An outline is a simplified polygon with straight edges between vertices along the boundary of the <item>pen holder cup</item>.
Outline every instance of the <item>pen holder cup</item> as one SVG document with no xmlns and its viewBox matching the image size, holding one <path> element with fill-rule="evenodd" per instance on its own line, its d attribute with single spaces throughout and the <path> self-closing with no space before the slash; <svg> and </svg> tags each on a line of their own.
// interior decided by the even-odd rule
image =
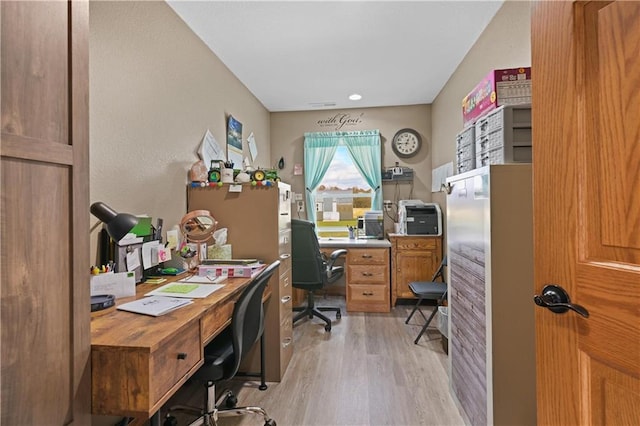
<svg viewBox="0 0 640 426">
<path fill-rule="evenodd" d="M 351 229 L 348 231 L 349 235 L 349 239 L 355 239 L 355 230 Z"/>
<path fill-rule="evenodd" d="M 231 168 L 223 168 L 220 170 L 221 176 L 221 182 L 224 183 L 232 183 L 234 182 L 233 169 Z"/>
</svg>

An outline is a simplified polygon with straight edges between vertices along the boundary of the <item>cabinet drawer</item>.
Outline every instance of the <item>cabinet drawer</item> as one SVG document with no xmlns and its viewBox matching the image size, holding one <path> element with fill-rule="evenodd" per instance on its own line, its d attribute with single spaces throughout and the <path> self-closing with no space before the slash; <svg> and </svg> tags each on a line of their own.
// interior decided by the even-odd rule
<svg viewBox="0 0 640 426">
<path fill-rule="evenodd" d="M 278 248 L 278 254 L 281 256 L 286 254 L 290 255 L 291 251 L 291 230 L 279 231 Z"/>
<path fill-rule="evenodd" d="M 347 279 L 349 284 L 368 284 L 387 285 L 389 282 L 389 275 L 387 265 L 354 265 L 349 263 L 347 266 Z"/>
<path fill-rule="evenodd" d="M 388 251 L 385 249 L 353 249 L 349 248 L 347 255 L 347 265 L 353 265 L 386 264 L 388 261 Z"/>
<path fill-rule="evenodd" d="M 279 306 L 280 320 L 281 322 L 292 315 L 292 297 L 289 293 L 289 295 L 281 295 L 279 301 L 280 305 Z"/>
<path fill-rule="evenodd" d="M 347 310 L 353 312 L 390 312 L 389 295 L 389 286 L 358 284 L 349 284 L 347 292 Z"/>
<path fill-rule="evenodd" d="M 232 315 L 235 302 L 234 300 L 229 300 L 222 304 L 211 309 L 209 309 L 201 319 L 202 331 L 202 339 L 205 344 L 209 342 L 212 338 L 222 331 L 230 322 L 230 319 Z"/>
<path fill-rule="evenodd" d="M 398 238 L 396 242 L 396 250 L 432 250 L 437 248 L 437 238 L 415 238 L 407 237 L 405 238 Z"/>
<path fill-rule="evenodd" d="M 350 291 L 349 297 L 350 301 L 355 301 L 380 302 L 384 302 L 387 297 L 388 288 L 383 286 L 373 285 L 353 284 L 348 286 Z"/>
<path fill-rule="evenodd" d="M 194 367 L 201 361 L 200 331 L 198 322 L 194 322 L 185 330 L 179 333 L 167 343 L 151 354 L 149 367 L 150 377 L 150 400 L 152 404 L 158 401 L 162 397 L 180 380 Z"/>
<path fill-rule="evenodd" d="M 281 262 L 279 268 L 279 273 L 281 276 L 287 273 L 291 268 L 291 261 L 292 263 L 290 251 L 285 253 L 280 253 L 278 259 Z"/>
</svg>

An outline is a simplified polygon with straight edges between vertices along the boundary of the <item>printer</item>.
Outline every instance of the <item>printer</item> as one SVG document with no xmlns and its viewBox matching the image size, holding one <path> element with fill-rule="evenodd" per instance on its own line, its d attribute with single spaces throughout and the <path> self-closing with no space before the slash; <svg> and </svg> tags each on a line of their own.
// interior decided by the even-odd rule
<svg viewBox="0 0 640 426">
<path fill-rule="evenodd" d="M 442 213 L 438 203 L 426 203 L 420 200 L 399 200 L 398 217 L 400 228 L 398 233 L 408 235 L 431 235 L 438 236 L 442 235 Z"/>
</svg>

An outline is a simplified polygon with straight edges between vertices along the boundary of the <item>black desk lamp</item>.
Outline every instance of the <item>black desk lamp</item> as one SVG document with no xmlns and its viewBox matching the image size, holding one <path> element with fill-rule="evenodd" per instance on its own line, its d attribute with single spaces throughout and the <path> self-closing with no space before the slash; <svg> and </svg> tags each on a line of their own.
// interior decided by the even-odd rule
<svg viewBox="0 0 640 426">
<path fill-rule="evenodd" d="M 102 202 L 96 202 L 90 206 L 90 212 L 105 224 L 106 230 L 111 238 L 116 241 L 120 241 L 138 222 L 138 218 L 133 215 L 125 213 L 118 213 Z"/>
<path fill-rule="evenodd" d="M 138 218 L 133 215 L 125 213 L 118 213 L 102 202 L 96 202 L 91 205 L 90 209 L 91 213 L 104 223 L 107 232 L 110 237 L 117 242 L 121 240 L 127 233 L 133 229 L 138 222 Z M 115 305 L 115 297 L 112 295 L 96 295 L 91 297 L 91 311 L 93 312 L 108 308 Z"/>
</svg>

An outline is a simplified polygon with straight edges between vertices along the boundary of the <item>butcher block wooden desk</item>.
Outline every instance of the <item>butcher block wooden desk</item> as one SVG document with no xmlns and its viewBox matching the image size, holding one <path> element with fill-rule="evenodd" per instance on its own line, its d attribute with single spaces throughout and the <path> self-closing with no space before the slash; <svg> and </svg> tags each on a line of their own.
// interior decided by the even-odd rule
<svg viewBox="0 0 640 426">
<path fill-rule="evenodd" d="M 234 305 L 243 290 L 250 282 L 250 278 L 231 278 L 223 282 L 224 286 L 206 298 L 194 299 L 194 303 L 158 317 L 154 317 L 116 310 L 93 316 L 91 322 L 92 414 L 127 416 L 146 419 L 151 418 L 203 363 L 203 347 L 230 324 Z M 140 298 L 159 285 L 139 284 L 134 297 L 118 299 L 118 304 Z M 271 293 L 270 282 L 265 291 L 265 301 Z"/>
</svg>

